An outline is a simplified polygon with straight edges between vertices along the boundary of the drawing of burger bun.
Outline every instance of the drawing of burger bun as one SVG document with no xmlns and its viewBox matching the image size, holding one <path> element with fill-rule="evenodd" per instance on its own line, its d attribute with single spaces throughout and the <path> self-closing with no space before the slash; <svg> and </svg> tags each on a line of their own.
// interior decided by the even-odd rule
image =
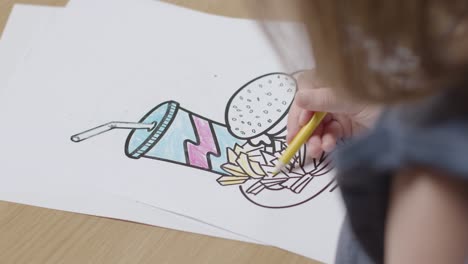
<svg viewBox="0 0 468 264">
<path fill-rule="evenodd" d="M 271 73 L 257 78 L 244 85 L 233 95 L 227 105 L 225 118 L 230 132 L 238 138 L 252 140 L 259 137 L 264 138 L 272 134 L 268 131 L 278 131 L 277 124 L 284 126 L 284 119 L 293 100 L 296 90 L 296 81 L 292 76 L 282 73 Z"/>
</svg>

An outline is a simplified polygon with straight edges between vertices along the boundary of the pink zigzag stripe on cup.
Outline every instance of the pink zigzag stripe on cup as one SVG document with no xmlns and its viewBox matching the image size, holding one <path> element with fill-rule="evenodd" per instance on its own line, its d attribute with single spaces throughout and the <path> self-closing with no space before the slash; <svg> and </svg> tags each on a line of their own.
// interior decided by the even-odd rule
<svg viewBox="0 0 468 264">
<path fill-rule="evenodd" d="M 210 123 L 206 120 L 203 119 L 196 116 L 192 116 L 195 126 L 194 130 L 198 136 L 198 144 L 194 144 L 193 142 L 187 142 L 187 147 L 189 163 L 194 166 L 206 169 L 209 169 L 208 153 L 212 153 L 216 155 L 219 154 L 214 140 L 214 136 L 210 127 Z"/>
</svg>

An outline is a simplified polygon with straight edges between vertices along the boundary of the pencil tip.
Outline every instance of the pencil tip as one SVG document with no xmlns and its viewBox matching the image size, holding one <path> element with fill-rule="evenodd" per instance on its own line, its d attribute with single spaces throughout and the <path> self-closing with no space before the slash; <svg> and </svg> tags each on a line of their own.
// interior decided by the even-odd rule
<svg viewBox="0 0 468 264">
<path fill-rule="evenodd" d="M 284 165 L 282 162 L 278 162 L 275 166 L 275 167 L 272 172 L 272 175 L 273 177 L 279 174 Z"/>
</svg>

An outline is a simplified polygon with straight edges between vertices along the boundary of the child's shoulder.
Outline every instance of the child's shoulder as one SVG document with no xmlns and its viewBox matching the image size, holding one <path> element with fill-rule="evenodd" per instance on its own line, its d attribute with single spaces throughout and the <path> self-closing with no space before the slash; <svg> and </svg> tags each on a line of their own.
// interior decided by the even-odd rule
<svg viewBox="0 0 468 264">
<path fill-rule="evenodd" d="M 397 105 L 389 108 L 384 112 L 376 126 L 369 134 L 346 144 L 337 151 L 338 180 L 345 204 L 348 210 L 350 223 L 356 237 L 361 243 L 366 252 L 377 262 L 383 258 L 383 241 L 385 217 L 388 203 L 389 188 L 392 176 L 404 167 L 420 166 L 441 170 L 452 177 L 468 180 L 468 93 L 463 89 L 453 89 L 416 102 Z"/>
<path fill-rule="evenodd" d="M 393 169 L 397 169 L 402 166 L 420 165 L 443 170 L 456 177 L 468 178 L 468 163 L 465 159 L 468 155 L 468 93 L 466 89 L 452 89 L 425 99 L 415 103 L 396 106 L 388 110 L 386 116 L 382 117 L 381 123 L 376 129 L 374 133 L 378 136 L 386 134 L 391 142 L 389 149 L 396 155 L 399 161 Z"/>
<path fill-rule="evenodd" d="M 372 164 L 374 171 L 387 171 L 397 170 L 402 167 L 414 165 L 425 165 L 439 169 L 445 170 L 449 173 L 462 177 L 468 177 L 468 163 L 465 159 L 468 155 L 468 89 L 452 89 L 414 102 L 396 105 L 387 109 L 383 114 L 376 126 L 369 134 L 348 144 L 338 151 L 338 166 L 344 171 L 367 163 Z"/>
<path fill-rule="evenodd" d="M 466 88 L 449 89 L 442 92 L 417 101 L 396 106 L 389 109 L 390 114 L 390 119 L 398 125 L 409 127 L 431 128 L 434 126 L 438 127 L 438 126 L 454 122 L 464 126 L 468 120 L 468 83 Z"/>
</svg>

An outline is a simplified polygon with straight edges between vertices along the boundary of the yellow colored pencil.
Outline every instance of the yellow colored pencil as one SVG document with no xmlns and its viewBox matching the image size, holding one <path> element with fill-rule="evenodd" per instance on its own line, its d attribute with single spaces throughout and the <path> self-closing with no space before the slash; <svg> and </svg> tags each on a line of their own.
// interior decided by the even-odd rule
<svg viewBox="0 0 468 264">
<path fill-rule="evenodd" d="M 326 112 L 316 112 L 311 118 L 307 124 L 299 130 L 299 131 L 293 139 L 289 144 L 285 151 L 279 159 L 273 171 L 273 176 L 277 175 L 285 165 L 289 164 L 294 155 L 296 154 L 303 144 L 305 144 L 315 130 L 319 125 L 326 115 Z"/>
</svg>

